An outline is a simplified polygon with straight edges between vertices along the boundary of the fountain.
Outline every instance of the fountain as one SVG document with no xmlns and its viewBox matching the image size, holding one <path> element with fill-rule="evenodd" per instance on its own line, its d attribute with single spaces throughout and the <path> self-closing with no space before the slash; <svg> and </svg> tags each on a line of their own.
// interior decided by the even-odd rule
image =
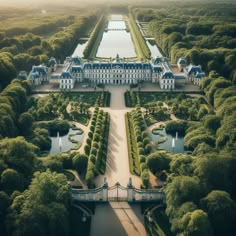
<svg viewBox="0 0 236 236">
<path fill-rule="evenodd" d="M 172 150 L 174 150 L 175 146 L 175 140 L 176 139 L 172 138 Z"/>
<path fill-rule="evenodd" d="M 62 140 L 60 136 L 59 138 L 59 145 L 60 151 L 62 148 Z"/>
<path fill-rule="evenodd" d="M 176 133 L 176 140 L 178 140 L 178 130 Z"/>
</svg>

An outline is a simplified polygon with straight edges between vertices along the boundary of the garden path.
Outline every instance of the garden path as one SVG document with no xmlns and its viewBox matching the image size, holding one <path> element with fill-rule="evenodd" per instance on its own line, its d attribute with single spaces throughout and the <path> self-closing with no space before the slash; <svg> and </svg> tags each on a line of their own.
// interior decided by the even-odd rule
<svg viewBox="0 0 236 236">
<path fill-rule="evenodd" d="M 101 186 L 105 176 L 107 179 L 108 185 L 111 187 L 117 182 L 126 187 L 130 176 L 135 187 L 140 188 L 141 182 L 140 178 L 130 174 L 129 165 L 127 141 L 125 119 L 125 113 L 130 111 L 133 109 L 125 107 L 124 97 L 124 93 L 129 87 L 115 87 L 109 86 L 108 89 L 112 94 L 110 106 L 109 108 L 103 108 L 104 111 L 109 112 L 110 116 L 110 127 L 106 168 L 105 175 L 99 175 L 95 181 L 96 186 Z M 132 205 L 132 207 L 126 202 L 111 202 L 108 204 L 100 204 L 96 205 L 96 213 L 92 219 L 90 235 L 93 236 L 108 235 L 119 236 L 123 235 L 132 236 L 139 236 L 146 235 L 143 219 L 138 205 Z"/>
<path fill-rule="evenodd" d="M 106 165 L 106 170 L 105 175 L 98 176 L 95 182 L 97 186 L 101 186 L 105 176 L 108 182 L 109 186 L 113 186 L 117 182 L 126 187 L 130 176 L 132 178 L 132 182 L 135 187 L 140 188 L 141 182 L 140 178 L 136 176 L 130 174 L 129 167 L 128 151 L 127 142 L 126 130 L 125 117 L 125 113 L 130 111 L 133 109 L 125 107 L 124 92 L 130 88 L 124 86 L 120 87 L 116 86 L 106 86 L 106 89 L 112 93 L 110 107 L 108 108 L 103 108 L 103 110 L 109 112 L 110 116 L 110 128 L 109 137 L 107 158 Z"/>
</svg>

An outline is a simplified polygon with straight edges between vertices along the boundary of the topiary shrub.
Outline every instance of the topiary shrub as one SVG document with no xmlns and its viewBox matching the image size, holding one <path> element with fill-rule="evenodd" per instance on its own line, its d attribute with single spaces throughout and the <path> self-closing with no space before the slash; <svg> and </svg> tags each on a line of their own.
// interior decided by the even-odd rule
<svg viewBox="0 0 236 236">
<path fill-rule="evenodd" d="M 144 148 L 143 143 L 142 142 L 138 142 L 137 144 L 138 148 Z"/>
<path fill-rule="evenodd" d="M 140 155 L 139 158 L 140 164 L 143 163 L 147 162 L 146 161 L 146 157 L 144 155 Z"/>
<path fill-rule="evenodd" d="M 145 148 L 146 154 L 148 154 L 149 155 L 152 151 L 153 148 L 151 144 L 150 143 L 146 145 Z"/>
<path fill-rule="evenodd" d="M 149 135 L 147 131 L 143 131 L 142 134 L 142 138 L 145 139 L 145 138 L 149 138 Z"/>
<path fill-rule="evenodd" d="M 92 143 L 90 136 L 88 139 L 87 137 L 86 144 L 90 146 L 91 146 L 91 141 Z"/>
<path fill-rule="evenodd" d="M 145 153 L 144 149 L 143 148 L 139 148 L 138 151 L 139 155 L 144 155 Z"/>
<path fill-rule="evenodd" d="M 93 141 L 98 142 L 99 142 L 100 138 L 100 135 L 97 133 L 95 133 L 93 139 Z"/>
<path fill-rule="evenodd" d="M 89 156 L 90 152 L 91 147 L 90 146 L 86 144 L 84 147 L 84 151 L 87 156 L 88 154 Z"/>
<path fill-rule="evenodd" d="M 136 142 L 142 142 L 142 138 L 141 135 L 137 135 L 136 138 Z"/>
<path fill-rule="evenodd" d="M 147 169 L 146 169 L 142 172 L 141 177 L 143 187 L 148 188 L 149 182 L 149 174 Z"/>
<path fill-rule="evenodd" d="M 89 156 L 89 160 L 95 165 L 96 161 L 96 156 L 92 154 Z"/>
<path fill-rule="evenodd" d="M 146 163 L 141 163 L 140 168 L 142 173 L 143 172 L 145 172 L 143 171 L 148 169 L 148 167 Z"/>
<path fill-rule="evenodd" d="M 144 139 L 143 142 L 144 146 L 147 146 L 145 145 L 150 144 L 150 139 L 148 137 Z"/>
<path fill-rule="evenodd" d="M 99 148 L 99 144 L 98 143 L 94 141 L 92 144 L 92 148 L 94 148 L 98 149 Z"/>
<path fill-rule="evenodd" d="M 96 156 L 97 152 L 97 149 L 95 148 L 91 148 L 90 154 L 92 154 L 92 155 Z"/>
<path fill-rule="evenodd" d="M 95 129 L 95 126 L 93 125 L 90 126 L 90 131 L 93 133 Z"/>
</svg>

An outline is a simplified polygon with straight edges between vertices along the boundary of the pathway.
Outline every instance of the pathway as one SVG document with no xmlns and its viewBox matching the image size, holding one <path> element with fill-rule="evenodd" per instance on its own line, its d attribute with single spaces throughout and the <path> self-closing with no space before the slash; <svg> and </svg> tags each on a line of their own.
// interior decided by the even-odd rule
<svg viewBox="0 0 236 236">
<path fill-rule="evenodd" d="M 134 205 L 130 206 L 127 202 L 112 202 L 108 204 L 96 204 L 96 214 L 92 218 L 92 225 L 90 233 L 91 236 L 104 236 L 108 235 L 117 236 L 145 236 L 146 232 L 144 226 L 143 216 L 142 216 L 139 205 Z"/>
<path fill-rule="evenodd" d="M 95 180 L 96 186 L 101 186 L 105 176 L 109 185 L 109 186 L 113 186 L 117 181 L 126 188 L 130 176 L 132 178 L 134 187 L 140 188 L 141 182 L 140 178 L 136 176 L 130 174 L 129 168 L 129 164 L 128 153 L 126 132 L 125 119 L 125 113 L 131 111 L 133 108 L 126 108 L 124 100 L 124 92 L 129 88 L 125 86 L 116 87 L 118 86 L 109 86 L 105 87 L 112 93 L 110 107 L 108 108 L 104 108 L 105 111 L 109 112 L 110 116 L 110 129 L 108 145 L 108 149 L 105 175 L 101 175 Z"/>
<path fill-rule="evenodd" d="M 126 187 L 130 176 L 132 177 L 133 183 L 136 187 L 140 188 L 141 181 L 139 177 L 131 175 L 129 171 L 129 165 L 127 144 L 125 120 L 125 113 L 132 110 L 132 109 L 125 107 L 124 98 L 124 93 L 129 87 L 115 87 L 109 86 L 108 89 L 112 94 L 110 108 L 104 108 L 105 111 L 109 112 L 110 116 L 110 130 L 109 137 L 107 158 L 105 175 L 96 177 L 96 185 L 100 187 L 103 182 L 105 176 L 109 186 L 113 186 L 117 182 Z M 141 214 L 139 205 L 131 206 L 126 202 L 111 202 L 107 204 L 96 204 L 96 212 L 92 219 L 90 236 L 102 236 L 106 235 L 119 236 L 145 236 L 146 234 L 142 215 Z"/>
</svg>

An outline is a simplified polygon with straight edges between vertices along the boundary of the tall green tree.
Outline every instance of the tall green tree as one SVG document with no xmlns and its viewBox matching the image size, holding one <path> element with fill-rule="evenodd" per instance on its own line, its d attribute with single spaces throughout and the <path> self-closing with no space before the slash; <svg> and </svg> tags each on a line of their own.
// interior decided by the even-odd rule
<svg viewBox="0 0 236 236">
<path fill-rule="evenodd" d="M 48 235 L 59 235 L 63 236 L 69 235 L 70 230 L 68 217 L 69 189 L 66 177 L 62 174 L 58 174 L 55 172 L 51 172 L 48 170 L 42 173 L 36 172 L 29 188 L 22 194 L 16 197 L 10 207 L 9 213 L 7 217 L 7 232 L 12 235 L 26 236 L 35 235 L 39 236 Z"/>
<path fill-rule="evenodd" d="M 236 225 L 236 206 L 235 202 L 231 199 L 230 195 L 226 192 L 217 190 L 213 190 L 215 191 L 210 192 L 205 198 L 201 199 L 200 204 L 201 208 L 208 213 L 209 219 L 213 228 L 214 235 L 218 236 L 223 235 L 227 235 L 231 236 L 235 235 Z"/>
</svg>

